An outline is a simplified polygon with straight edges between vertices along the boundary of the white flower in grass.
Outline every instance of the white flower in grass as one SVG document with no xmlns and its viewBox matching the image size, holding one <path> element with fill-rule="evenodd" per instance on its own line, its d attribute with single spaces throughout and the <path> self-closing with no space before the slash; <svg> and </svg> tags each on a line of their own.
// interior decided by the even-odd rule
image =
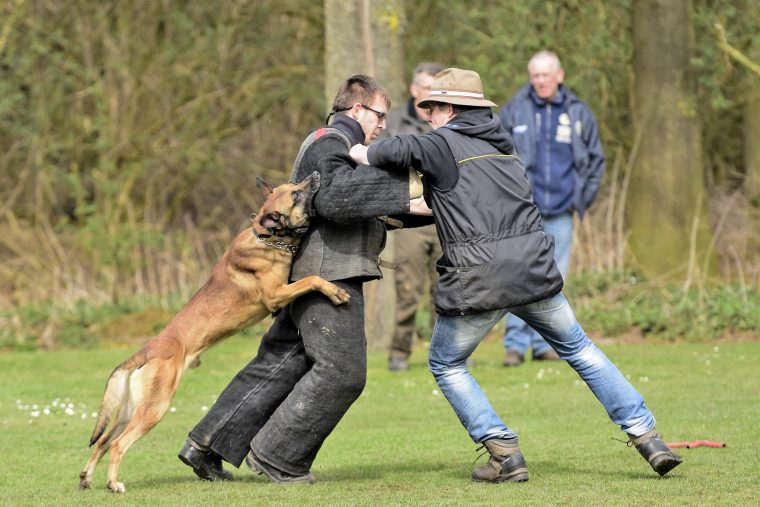
<svg viewBox="0 0 760 507">
<path fill-rule="evenodd" d="M 99 415 L 95 412 L 92 412 L 91 415 L 91 417 L 95 418 L 96 417 Z"/>
<path fill-rule="evenodd" d="M 432 395 L 435 396 L 439 396 L 440 394 L 440 393 L 437 389 L 433 389 L 432 391 Z"/>
<path fill-rule="evenodd" d="M 87 414 L 86 413 L 82 413 L 81 416 L 82 419 L 86 419 L 87 418 Z"/>
<path fill-rule="evenodd" d="M 45 407 L 43 411 L 44 416 L 45 415 L 49 415 L 50 413 L 50 409 L 47 407 Z"/>
<path fill-rule="evenodd" d="M 641 376 L 643 377 L 639 377 L 639 381 L 642 382 L 647 382 L 649 381 L 649 377 L 647 376 Z"/>
<path fill-rule="evenodd" d="M 66 408 L 65 411 L 66 414 L 72 416 L 70 415 L 74 415 L 75 412 L 74 411 L 72 408 Z"/>
<path fill-rule="evenodd" d="M 169 412 L 171 413 L 175 413 L 177 411 L 176 407 L 172 406 L 171 408 L 170 406 Z"/>
<path fill-rule="evenodd" d="M 529 389 L 530 387 L 531 386 L 527 383 L 524 383 L 523 385 L 524 389 Z"/>
<path fill-rule="evenodd" d="M 201 406 L 201 411 L 205 412 L 208 411 L 208 407 L 206 405 L 202 405 L 204 406 Z"/>
<path fill-rule="evenodd" d="M 31 417 L 39 417 L 40 413 L 38 410 L 34 410 L 36 411 L 32 411 L 30 414 Z"/>
<path fill-rule="evenodd" d="M 536 376 L 537 379 L 541 380 L 544 376 L 545 371 L 542 367 L 538 372 Z"/>
</svg>

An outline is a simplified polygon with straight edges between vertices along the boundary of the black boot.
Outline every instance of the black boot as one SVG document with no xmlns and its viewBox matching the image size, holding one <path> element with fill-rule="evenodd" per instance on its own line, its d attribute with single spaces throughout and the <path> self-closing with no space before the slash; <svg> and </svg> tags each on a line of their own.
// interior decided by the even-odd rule
<svg viewBox="0 0 760 507">
<path fill-rule="evenodd" d="M 641 436 L 637 437 L 629 435 L 631 441 L 639 452 L 648 462 L 654 471 L 663 476 L 678 465 L 682 463 L 682 458 L 671 450 L 662 440 L 662 436 L 654 429 Z"/>
<path fill-rule="evenodd" d="M 221 457 L 209 450 L 202 450 L 195 446 L 188 440 L 185 445 L 179 453 L 178 458 L 185 464 L 191 467 L 196 475 L 203 480 L 214 481 L 226 481 L 233 480 L 233 474 L 223 469 Z"/>
<path fill-rule="evenodd" d="M 278 469 L 257 457 L 251 450 L 245 458 L 246 463 L 256 474 L 264 474 L 269 478 L 271 482 L 283 484 L 313 484 L 315 480 L 314 476 L 310 473 L 301 476 L 289 474 Z"/>
</svg>

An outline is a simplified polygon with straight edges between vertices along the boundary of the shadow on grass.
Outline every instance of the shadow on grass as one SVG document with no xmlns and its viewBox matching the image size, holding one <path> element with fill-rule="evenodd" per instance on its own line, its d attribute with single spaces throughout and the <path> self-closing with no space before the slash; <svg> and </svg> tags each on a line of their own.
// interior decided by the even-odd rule
<svg viewBox="0 0 760 507">
<path fill-rule="evenodd" d="M 371 481 L 384 479 L 388 476 L 407 475 L 412 479 L 417 475 L 439 474 L 456 479 L 469 478 L 467 470 L 463 468 L 461 464 L 395 462 L 385 462 L 374 464 L 339 467 L 314 472 L 318 484 L 325 483 Z M 168 485 L 184 485 L 197 483 L 210 486 L 215 483 L 201 480 L 188 468 L 187 473 L 182 475 L 157 473 L 151 478 L 126 480 L 127 489 L 159 489 L 164 488 Z M 243 465 L 238 469 L 229 466 L 224 467 L 234 473 L 234 480 L 228 484 L 268 484 L 269 480 L 265 476 L 256 474 Z"/>
<path fill-rule="evenodd" d="M 639 459 L 637 455 L 635 458 L 639 460 L 640 470 L 633 472 L 629 470 L 618 467 L 609 467 L 604 463 L 593 463 L 589 465 L 569 465 L 553 461 L 541 460 L 533 460 L 528 463 L 529 473 L 532 471 L 537 474 L 555 475 L 565 475 L 592 476 L 616 479 L 639 480 L 669 480 L 673 479 L 677 480 L 681 479 L 677 469 L 662 477 L 652 470 L 647 463 Z"/>
<path fill-rule="evenodd" d="M 470 481 L 470 469 L 485 462 L 479 459 L 478 463 L 459 462 L 455 463 L 432 463 L 428 462 L 390 461 L 372 464 L 358 464 L 350 466 L 332 467 L 314 472 L 318 484 L 372 481 L 382 480 L 390 477 L 407 476 L 412 481 L 421 476 L 437 475 L 456 481 Z M 596 477 L 609 479 L 642 481 L 663 480 L 683 480 L 677 470 L 661 478 L 649 468 L 647 464 L 642 462 L 640 472 L 607 467 L 602 463 L 594 463 L 587 465 L 574 465 L 548 460 L 532 460 L 529 464 L 529 472 L 537 476 L 549 477 L 558 476 Z M 126 488 L 159 490 L 171 485 L 182 485 L 197 484 L 213 488 L 216 483 L 200 480 L 189 468 L 185 474 L 173 473 L 164 475 L 156 474 L 150 478 L 129 480 Z M 243 464 L 238 470 L 230 466 L 224 467 L 234 473 L 235 480 L 224 484 L 269 484 L 268 479 L 262 475 L 257 475 Z"/>
</svg>

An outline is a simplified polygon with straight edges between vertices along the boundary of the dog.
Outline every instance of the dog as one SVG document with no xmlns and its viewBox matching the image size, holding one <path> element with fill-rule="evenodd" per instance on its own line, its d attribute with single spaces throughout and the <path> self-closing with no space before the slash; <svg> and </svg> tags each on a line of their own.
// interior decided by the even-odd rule
<svg viewBox="0 0 760 507">
<path fill-rule="evenodd" d="M 120 465 L 128 448 L 154 427 L 162 418 L 169 407 L 185 369 L 200 365 L 199 356 L 207 349 L 221 340 L 261 320 L 300 296 L 313 291 L 320 291 L 336 305 L 349 302 L 349 293 L 316 275 L 287 284 L 294 254 L 308 227 L 313 197 L 319 186 L 319 174 L 315 172 L 301 183 L 281 185 L 273 189 L 259 177 L 256 182 L 265 195 L 265 202 L 257 214 L 252 215 L 252 228 L 241 232 L 214 268 L 209 279 L 173 318 L 162 332 L 148 341 L 146 345 L 114 370 L 107 382 L 98 417 L 90 442 L 94 449 L 80 476 L 80 488 L 90 488 L 94 470 L 101 458 L 110 450 L 107 485 L 112 492 L 125 493 L 125 485 L 116 480 Z"/>
</svg>

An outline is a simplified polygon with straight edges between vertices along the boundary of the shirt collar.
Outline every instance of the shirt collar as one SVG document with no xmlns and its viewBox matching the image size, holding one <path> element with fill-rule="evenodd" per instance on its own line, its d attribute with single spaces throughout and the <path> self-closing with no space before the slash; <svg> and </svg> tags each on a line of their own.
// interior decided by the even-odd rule
<svg viewBox="0 0 760 507">
<path fill-rule="evenodd" d="M 536 106 L 542 107 L 549 103 L 555 106 L 560 106 L 564 102 L 566 95 L 565 89 L 563 84 L 560 84 L 557 92 L 554 97 L 550 100 L 545 100 L 539 97 L 538 96 L 533 88 L 531 86 L 529 94 L 532 100 Z"/>
</svg>

